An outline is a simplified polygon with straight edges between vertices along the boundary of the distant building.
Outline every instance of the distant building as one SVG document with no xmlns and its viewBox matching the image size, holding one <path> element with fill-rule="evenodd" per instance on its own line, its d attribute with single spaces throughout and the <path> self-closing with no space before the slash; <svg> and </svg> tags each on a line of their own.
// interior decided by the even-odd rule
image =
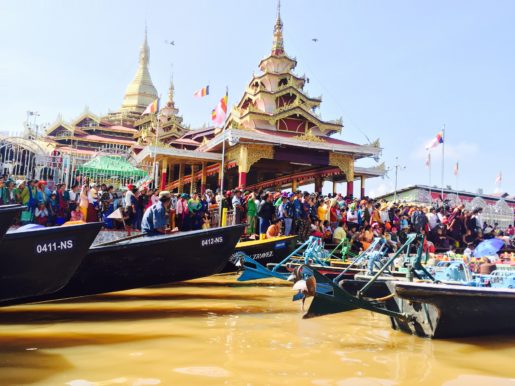
<svg viewBox="0 0 515 386">
<path fill-rule="evenodd" d="M 492 225 L 497 222 L 502 228 L 514 223 L 515 197 L 510 196 L 506 193 L 498 194 L 486 194 L 461 191 L 457 191 L 449 189 L 443 189 L 443 199 L 448 201 L 451 206 L 463 204 L 465 208 L 471 210 L 479 207 L 483 209 L 482 217 L 484 221 Z M 376 197 L 377 200 L 385 200 L 389 202 L 394 202 L 396 195 L 396 201 L 410 203 L 429 204 L 436 201 L 441 200 L 441 189 L 424 185 L 412 185 L 394 192 L 389 193 Z"/>
<path fill-rule="evenodd" d="M 397 202 L 406 202 L 429 203 L 441 199 L 441 188 L 431 187 L 424 185 L 413 185 L 402 189 L 397 190 Z M 450 189 L 443 189 L 444 197 L 445 200 L 456 201 L 458 198 L 462 203 L 472 202 L 475 198 L 479 197 L 484 200 L 487 204 L 494 205 L 501 199 L 502 199 L 511 207 L 515 209 L 515 197 L 506 193 L 484 194 L 481 192 L 476 193 L 463 191 L 457 191 Z M 391 192 L 376 197 L 377 200 L 385 200 L 389 202 L 393 202 L 395 197 L 395 192 Z"/>
</svg>

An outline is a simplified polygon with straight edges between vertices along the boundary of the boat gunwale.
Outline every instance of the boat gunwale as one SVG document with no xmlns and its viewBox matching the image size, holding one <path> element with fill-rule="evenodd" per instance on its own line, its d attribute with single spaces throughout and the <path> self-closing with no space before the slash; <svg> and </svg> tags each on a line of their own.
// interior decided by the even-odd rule
<svg viewBox="0 0 515 386">
<path fill-rule="evenodd" d="M 493 296 L 500 297 L 515 298 L 515 289 L 490 287 L 475 287 L 463 285 L 445 284 L 437 284 L 421 282 L 416 283 L 412 282 L 393 281 L 387 283 L 392 285 L 396 295 L 402 298 L 408 297 L 412 298 L 416 296 L 423 296 L 426 301 L 426 297 L 435 296 L 458 296 L 469 297 L 473 296 L 486 297 Z"/>
<path fill-rule="evenodd" d="M 227 230 L 227 232 L 232 229 L 244 228 L 245 224 L 238 224 L 224 227 L 221 227 L 197 230 L 192 231 L 178 232 L 171 234 L 167 234 L 145 237 L 144 233 L 140 237 L 131 239 L 129 238 L 125 238 L 118 240 L 112 241 L 107 245 L 98 244 L 90 246 L 88 253 L 113 249 L 122 249 L 150 244 L 159 244 L 168 242 L 172 240 L 191 237 L 198 234 L 208 235 L 214 233 L 218 233 L 222 230 Z"/>
<path fill-rule="evenodd" d="M 13 240 L 21 238 L 25 238 L 30 235 L 32 236 L 38 232 L 45 232 L 46 234 L 63 233 L 68 233 L 73 230 L 77 231 L 78 229 L 85 228 L 91 230 L 98 228 L 97 234 L 99 232 L 102 225 L 102 223 L 98 222 L 91 223 L 77 224 L 65 226 L 58 226 L 29 229 L 21 231 L 16 231 L 8 232 L 3 236 L 4 240 Z"/>
<path fill-rule="evenodd" d="M 270 244 L 277 242 L 290 240 L 297 237 L 296 235 L 289 235 L 287 236 L 279 236 L 275 238 L 260 240 L 250 240 L 239 242 L 237 243 L 236 248 L 240 248 L 251 247 Z"/>
</svg>

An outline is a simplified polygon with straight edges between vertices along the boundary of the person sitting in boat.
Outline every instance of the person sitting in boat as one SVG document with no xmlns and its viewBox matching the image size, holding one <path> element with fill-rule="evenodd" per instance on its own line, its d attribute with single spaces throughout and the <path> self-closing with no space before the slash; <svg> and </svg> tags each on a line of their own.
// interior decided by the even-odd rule
<svg viewBox="0 0 515 386">
<path fill-rule="evenodd" d="M 315 218 L 310 226 L 311 231 L 310 236 L 318 237 L 319 238 L 323 238 L 324 236 L 323 230 L 322 226 L 320 222 L 321 221 L 316 218 Z"/>
<path fill-rule="evenodd" d="M 38 204 L 38 206 L 35 211 L 35 222 L 40 225 L 46 226 L 48 221 L 48 211 L 44 202 L 40 201 Z"/>
<path fill-rule="evenodd" d="M 483 262 L 479 265 L 479 274 L 484 275 L 490 275 L 493 271 L 497 269 L 497 268 L 496 264 L 492 263 L 488 257 L 484 257 L 482 258 Z"/>
<path fill-rule="evenodd" d="M 79 206 L 76 206 L 74 210 L 71 213 L 70 221 L 83 221 L 85 220 L 83 215 Z"/>
<path fill-rule="evenodd" d="M 341 219 L 338 224 L 338 226 L 334 231 L 332 236 L 333 240 L 333 243 L 338 244 L 344 239 L 347 237 L 346 231 L 345 231 L 344 227 L 344 223 Z"/>
<path fill-rule="evenodd" d="M 149 207 L 145 212 L 142 219 L 142 232 L 149 236 L 170 233 L 170 230 L 167 225 L 168 225 L 167 211 L 169 210 L 171 202 L 171 195 L 169 191 L 161 191 L 159 194 L 159 202 Z"/>
<path fill-rule="evenodd" d="M 281 235 L 282 219 L 277 219 L 273 220 L 271 225 L 268 228 L 266 234 L 266 238 L 268 239 L 280 236 Z"/>
<path fill-rule="evenodd" d="M 211 219 L 209 211 L 207 211 L 203 213 L 202 222 L 202 229 L 207 229 L 211 228 Z"/>
</svg>

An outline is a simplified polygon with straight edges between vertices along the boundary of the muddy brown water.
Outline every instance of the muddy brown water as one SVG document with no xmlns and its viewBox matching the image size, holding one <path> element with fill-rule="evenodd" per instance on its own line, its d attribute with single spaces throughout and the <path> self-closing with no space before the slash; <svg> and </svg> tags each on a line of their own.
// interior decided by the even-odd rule
<svg viewBox="0 0 515 386">
<path fill-rule="evenodd" d="M 441 341 L 422 339 L 391 330 L 387 317 L 360 310 L 306 320 L 301 319 L 300 303 L 291 301 L 292 288 L 284 283 L 276 281 L 237 283 L 235 275 L 223 275 L 164 287 L 140 289 L 79 299 L 42 304 L 0 308 L 0 385 L 70 385 L 74 386 L 143 385 L 446 385 L 515 385 L 515 337 L 495 337 Z"/>
</svg>

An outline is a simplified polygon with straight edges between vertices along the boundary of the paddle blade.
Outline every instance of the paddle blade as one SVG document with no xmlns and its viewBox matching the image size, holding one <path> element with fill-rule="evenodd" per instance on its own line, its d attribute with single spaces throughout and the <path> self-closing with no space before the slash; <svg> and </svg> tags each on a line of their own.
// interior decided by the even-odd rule
<svg viewBox="0 0 515 386">
<path fill-rule="evenodd" d="M 237 281 L 245 281 L 254 280 L 273 277 L 285 280 L 287 279 L 287 277 L 278 273 L 273 272 L 256 261 L 248 256 L 244 255 L 242 261 L 243 269 L 242 274 L 238 277 Z"/>
</svg>

